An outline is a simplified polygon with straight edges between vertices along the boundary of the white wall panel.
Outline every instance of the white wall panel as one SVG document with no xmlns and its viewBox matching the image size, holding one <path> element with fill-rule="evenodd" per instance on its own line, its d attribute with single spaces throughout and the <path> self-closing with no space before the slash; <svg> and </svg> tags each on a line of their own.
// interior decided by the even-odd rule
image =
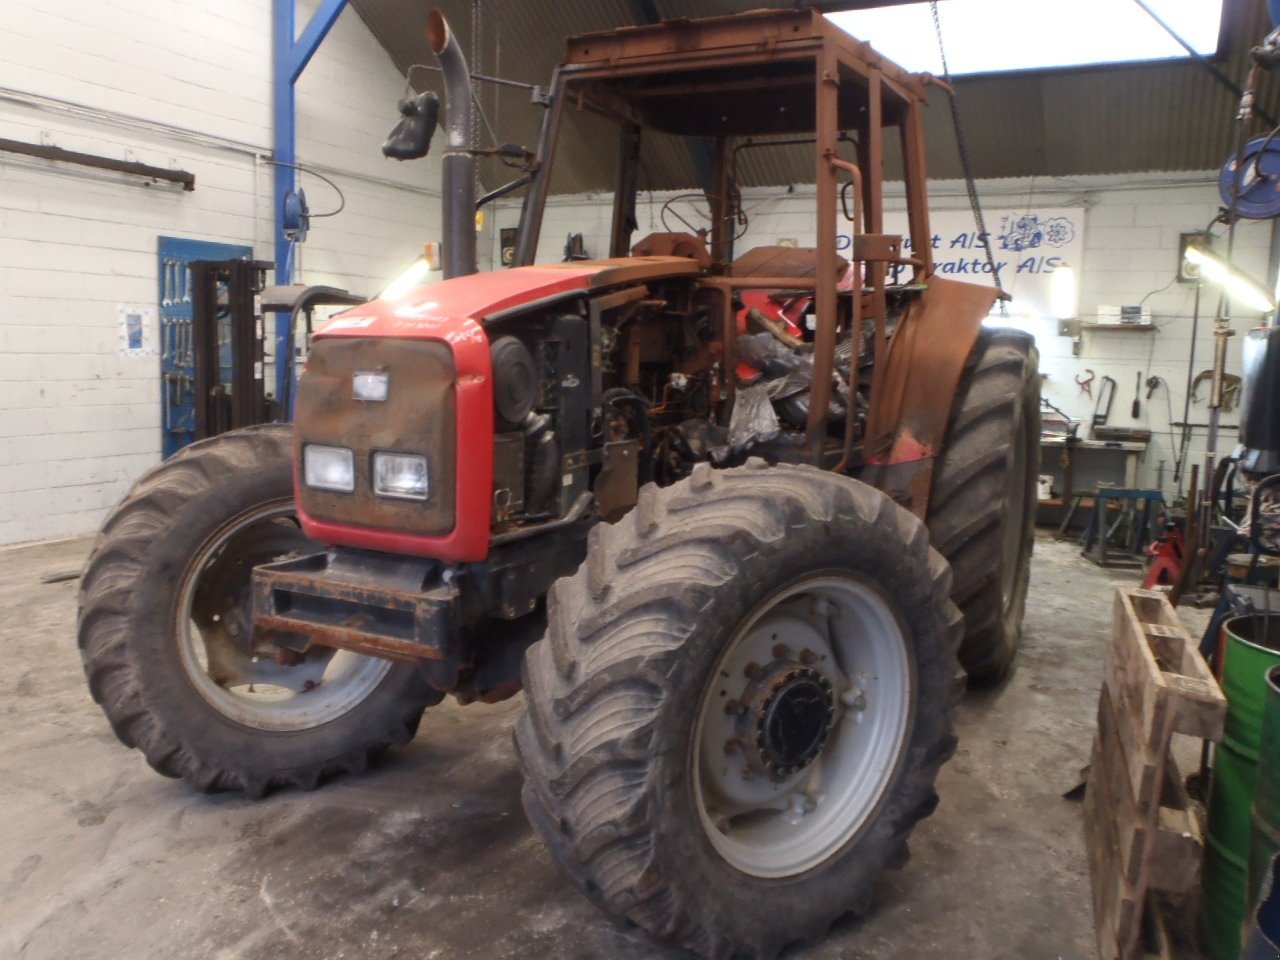
<svg viewBox="0 0 1280 960">
<path fill-rule="evenodd" d="M 160 457 L 158 361 L 117 357 L 116 304 L 156 305 L 156 243 L 160 234 L 252 245 L 260 258 L 272 259 L 270 0 L 107 0 L 92 4 L 51 4 L 33 0 L 5 0 L 3 17 L 6 51 L 0 62 L 0 136 L 195 172 L 196 191 L 142 183 L 136 178 L 0 153 L 0 544 L 92 531 L 137 476 Z M 316 220 L 300 259 L 303 280 L 373 293 L 438 235 L 438 162 L 398 163 L 383 158 L 378 147 L 393 123 L 405 82 L 352 10 L 343 13 L 298 83 L 298 154 L 342 187 L 347 206 L 338 217 Z M 314 212 L 334 207 L 334 192 L 311 176 L 301 180 Z M 304 24 L 315 4 L 302 2 L 297 19 Z"/>
</svg>

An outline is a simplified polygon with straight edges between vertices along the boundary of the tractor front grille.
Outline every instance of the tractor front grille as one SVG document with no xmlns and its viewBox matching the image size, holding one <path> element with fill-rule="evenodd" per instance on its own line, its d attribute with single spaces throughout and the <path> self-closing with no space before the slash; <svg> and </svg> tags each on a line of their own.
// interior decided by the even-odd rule
<svg viewBox="0 0 1280 960">
<path fill-rule="evenodd" d="M 355 491 L 349 494 L 317 490 L 298 484 L 300 505 L 314 520 L 428 536 L 442 536 L 455 526 L 456 438 L 455 368 L 452 352 L 445 343 L 429 340 L 336 337 L 315 340 L 299 385 L 295 417 L 296 468 L 300 470 L 302 446 L 309 442 L 351 448 L 355 459 Z M 373 453 L 382 451 L 426 455 L 428 462 L 429 489 L 426 501 L 399 500 L 374 495 L 372 473 Z M 386 401 L 366 401 L 353 398 L 353 378 L 357 372 L 384 372 L 389 376 Z"/>
</svg>

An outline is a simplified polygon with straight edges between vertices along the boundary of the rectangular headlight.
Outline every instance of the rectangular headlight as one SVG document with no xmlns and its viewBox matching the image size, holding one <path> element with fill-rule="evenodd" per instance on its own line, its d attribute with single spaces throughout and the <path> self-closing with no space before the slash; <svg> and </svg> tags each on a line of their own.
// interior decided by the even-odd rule
<svg viewBox="0 0 1280 960">
<path fill-rule="evenodd" d="M 347 448 L 314 444 L 307 444 L 303 450 L 303 473 L 305 485 L 312 488 L 347 493 L 353 493 L 355 488 L 354 457 L 352 450 Z"/>
<path fill-rule="evenodd" d="M 389 386 L 389 374 L 384 371 L 356 371 L 353 377 L 353 398 L 362 401 L 383 402 L 387 401 Z"/>
<path fill-rule="evenodd" d="M 377 495 L 401 499 L 426 500 L 428 493 L 428 467 L 426 456 L 391 453 L 375 453 L 373 457 L 374 491 Z"/>
</svg>

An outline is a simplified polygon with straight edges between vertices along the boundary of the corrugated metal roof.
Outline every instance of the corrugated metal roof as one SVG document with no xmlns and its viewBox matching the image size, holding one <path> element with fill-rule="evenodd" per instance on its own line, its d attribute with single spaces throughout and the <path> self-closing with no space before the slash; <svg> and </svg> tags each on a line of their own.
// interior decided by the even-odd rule
<svg viewBox="0 0 1280 960">
<path fill-rule="evenodd" d="M 1235 98 L 1195 63 L 1180 62 L 957 78 L 956 84 L 976 176 L 983 178 L 1213 169 L 1221 165 L 1232 149 Z M 439 0 L 437 4 L 457 32 L 474 72 L 495 74 L 524 82 L 545 84 L 564 53 L 565 37 L 643 21 L 643 8 L 650 4 L 661 17 L 702 17 L 767 6 L 791 7 L 794 3 L 726 0 L 579 0 L 571 5 L 545 0 Z M 570 114 L 559 148 L 553 192 L 612 191 L 616 145 L 608 125 Z M 428 5 L 418 0 L 350 0 L 355 9 L 403 73 L 411 63 L 435 63 L 424 36 Z M 746 151 L 740 156 L 739 171 L 744 186 L 813 182 L 814 159 L 811 147 L 793 146 Z M 1240 82 L 1248 68 L 1248 49 L 1270 29 L 1264 0 L 1226 0 L 1223 72 Z M 480 84 L 479 96 L 500 140 L 535 144 L 541 112 L 523 91 Z M 697 186 L 696 168 L 687 144 L 673 138 L 647 138 L 641 189 L 683 189 Z M 935 93 L 925 124 L 931 177 L 952 179 L 961 175 L 950 116 L 942 93 Z M 1277 113 L 1276 82 L 1264 77 L 1261 102 Z M 491 160 L 481 175 L 490 186 L 508 178 Z M 417 72 L 414 86 L 440 89 L 435 74 Z M 887 151 L 888 175 L 898 168 L 894 150 Z"/>
</svg>

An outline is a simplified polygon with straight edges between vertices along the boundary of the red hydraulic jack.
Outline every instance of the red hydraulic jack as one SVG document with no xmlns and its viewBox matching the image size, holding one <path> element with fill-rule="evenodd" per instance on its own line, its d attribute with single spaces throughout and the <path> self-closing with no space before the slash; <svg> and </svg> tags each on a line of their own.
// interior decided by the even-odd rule
<svg viewBox="0 0 1280 960">
<path fill-rule="evenodd" d="M 1165 518 L 1163 524 L 1164 534 L 1149 545 L 1146 552 L 1149 559 L 1142 585 L 1143 589 L 1150 589 L 1160 586 L 1172 586 L 1176 581 L 1185 556 L 1185 542 L 1181 527 L 1176 523 Z"/>
</svg>

